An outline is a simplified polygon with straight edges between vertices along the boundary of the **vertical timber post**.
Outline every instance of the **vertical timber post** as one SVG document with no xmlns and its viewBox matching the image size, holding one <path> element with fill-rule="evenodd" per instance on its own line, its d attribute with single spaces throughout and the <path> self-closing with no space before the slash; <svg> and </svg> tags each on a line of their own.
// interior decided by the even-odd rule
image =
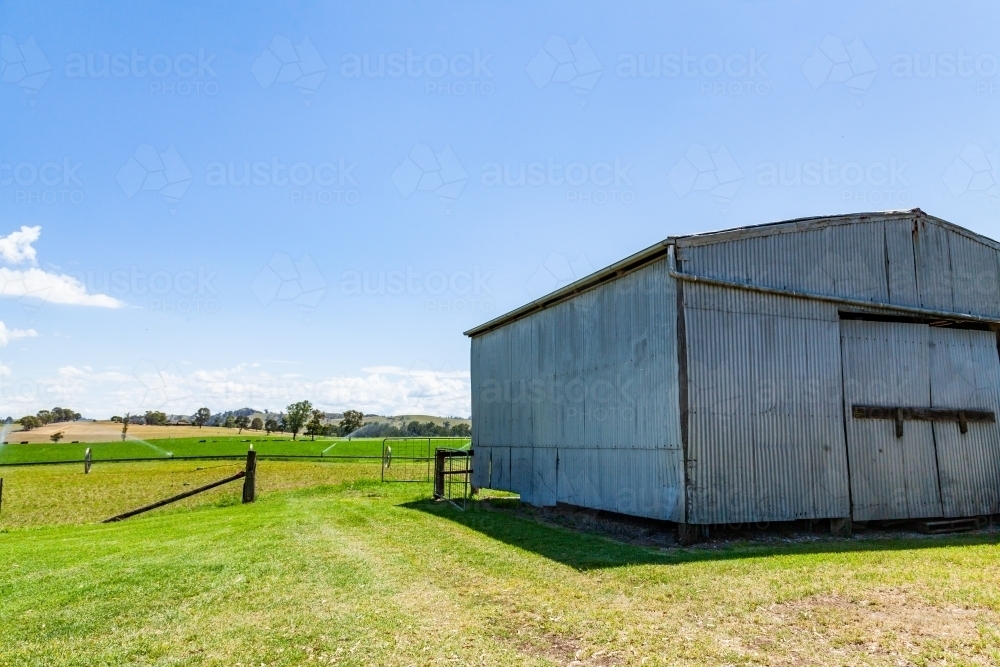
<svg viewBox="0 0 1000 667">
<path fill-rule="evenodd" d="M 3 478 L 0 478 L 0 510 L 2 510 L 3 487 Z"/>
<path fill-rule="evenodd" d="M 446 451 L 442 449 L 435 450 L 434 467 L 434 485 L 433 498 L 440 499 L 445 497 L 444 478 L 445 459 Z"/>
<path fill-rule="evenodd" d="M 91 448 L 88 447 L 85 452 L 84 461 L 84 470 L 85 474 L 89 474 L 92 464 L 92 453 Z"/>
<path fill-rule="evenodd" d="M 242 500 L 243 504 L 255 502 L 255 483 L 256 461 L 256 452 L 251 445 L 247 455 Z"/>
</svg>

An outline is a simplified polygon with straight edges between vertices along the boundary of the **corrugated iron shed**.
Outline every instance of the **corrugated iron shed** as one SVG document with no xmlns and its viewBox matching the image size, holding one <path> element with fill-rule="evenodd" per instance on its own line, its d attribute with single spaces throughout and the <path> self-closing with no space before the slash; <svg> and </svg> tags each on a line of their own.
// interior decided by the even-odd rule
<svg viewBox="0 0 1000 667">
<path fill-rule="evenodd" d="M 563 503 L 691 524 L 712 524 L 852 517 L 856 520 L 973 516 L 1000 512 L 1000 430 L 988 417 L 1000 409 L 1000 277 L 1000 244 L 918 210 L 811 218 L 690 236 L 673 237 L 472 330 L 474 484 L 521 493 L 521 500 L 539 505 Z"/>
</svg>

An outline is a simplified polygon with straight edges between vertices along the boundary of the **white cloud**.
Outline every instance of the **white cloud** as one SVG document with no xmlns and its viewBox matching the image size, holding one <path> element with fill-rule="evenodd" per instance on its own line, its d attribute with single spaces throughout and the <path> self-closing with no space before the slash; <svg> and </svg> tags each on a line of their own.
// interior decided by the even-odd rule
<svg viewBox="0 0 1000 667">
<path fill-rule="evenodd" d="M 0 267 L 0 296 L 8 298 L 27 298 L 57 304 L 77 305 L 108 308 L 119 308 L 125 305 L 122 301 L 108 295 L 99 293 L 88 293 L 85 285 L 76 278 L 68 275 L 48 272 L 37 268 L 31 268 L 24 270 Z"/>
<path fill-rule="evenodd" d="M 382 366 L 363 368 L 361 374 L 310 378 L 297 373 L 270 372 L 258 364 L 241 364 L 230 368 L 202 369 L 183 374 L 175 363 L 162 366 L 143 360 L 128 372 L 117 370 L 94 371 L 83 365 L 61 367 L 53 376 L 32 381 L 38 388 L 37 395 L 13 397 L 19 411 L 30 412 L 55 404 L 68 405 L 88 416 L 105 418 L 113 414 L 159 410 L 175 414 L 192 414 L 198 407 L 207 406 L 214 412 L 250 406 L 259 409 L 282 410 L 290 403 L 304 399 L 327 411 L 354 409 L 380 414 L 428 414 L 444 416 L 466 416 L 470 414 L 470 377 L 468 371 Z"/>
<path fill-rule="evenodd" d="M 21 230 L 0 238 L 0 261 L 9 264 L 29 263 L 35 266 L 26 269 L 18 268 L 0 267 L 0 297 L 34 300 L 58 304 L 77 305 L 110 308 L 118 308 L 126 305 L 121 301 L 108 295 L 97 293 L 88 293 L 85 285 L 78 279 L 68 275 L 50 272 L 37 268 L 36 250 L 30 245 L 40 237 L 41 226 L 30 227 L 22 226 Z"/>
<path fill-rule="evenodd" d="M 20 230 L 13 232 L 7 236 L 0 236 L 0 260 L 9 264 L 17 264 L 25 262 L 36 264 L 36 250 L 30 245 L 40 237 L 41 226 L 32 227 L 22 226 Z"/>
<path fill-rule="evenodd" d="M 32 329 L 23 330 L 19 329 L 8 329 L 4 322 L 0 321 L 0 347 L 6 346 L 11 340 L 30 337 L 35 337 L 38 335 L 36 331 Z"/>
</svg>

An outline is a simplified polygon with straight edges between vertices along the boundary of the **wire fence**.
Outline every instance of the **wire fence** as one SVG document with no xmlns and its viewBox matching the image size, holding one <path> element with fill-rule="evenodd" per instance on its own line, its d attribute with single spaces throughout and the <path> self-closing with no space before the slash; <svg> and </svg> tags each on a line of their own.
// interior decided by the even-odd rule
<svg viewBox="0 0 1000 667">
<path fill-rule="evenodd" d="M 383 439 L 382 458 L 382 482 L 414 482 L 431 483 L 434 478 L 434 465 L 435 451 L 440 448 L 460 450 L 468 449 L 471 445 L 471 439 L 467 437 L 461 438 L 431 437 L 393 437 Z"/>
</svg>

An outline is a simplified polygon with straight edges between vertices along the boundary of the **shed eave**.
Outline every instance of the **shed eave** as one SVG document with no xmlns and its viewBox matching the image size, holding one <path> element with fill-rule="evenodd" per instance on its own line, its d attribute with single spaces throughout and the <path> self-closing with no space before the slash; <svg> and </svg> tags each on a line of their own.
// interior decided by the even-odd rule
<svg viewBox="0 0 1000 667">
<path fill-rule="evenodd" d="M 473 337 L 480 335 L 533 313 L 545 309 L 592 288 L 643 267 L 651 262 L 667 255 L 670 242 L 661 241 L 624 259 L 518 308 L 465 332 L 466 336 Z"/>
<path fill-rule="evenodd" d="M 741 239 L 815 230 L 838 225 L 844 225 L 876 220 L 899 220 L 920 217 L 939 225 L 950 231 L 994 249 L 1000 252 L 1000 242 L 981 235 L 937 217 L 929 215 L 918 208 L 913 209 L 855 213 L 827 216 L 815 216 L 696 234 L 672 236 L 609 266 L 465 332 L 466 336 L 475 337 L 554 305 L 646 265 L 667 254 L 667 250 L 671 245 L 680 248 L 693 247 Z"/>
</svg>

